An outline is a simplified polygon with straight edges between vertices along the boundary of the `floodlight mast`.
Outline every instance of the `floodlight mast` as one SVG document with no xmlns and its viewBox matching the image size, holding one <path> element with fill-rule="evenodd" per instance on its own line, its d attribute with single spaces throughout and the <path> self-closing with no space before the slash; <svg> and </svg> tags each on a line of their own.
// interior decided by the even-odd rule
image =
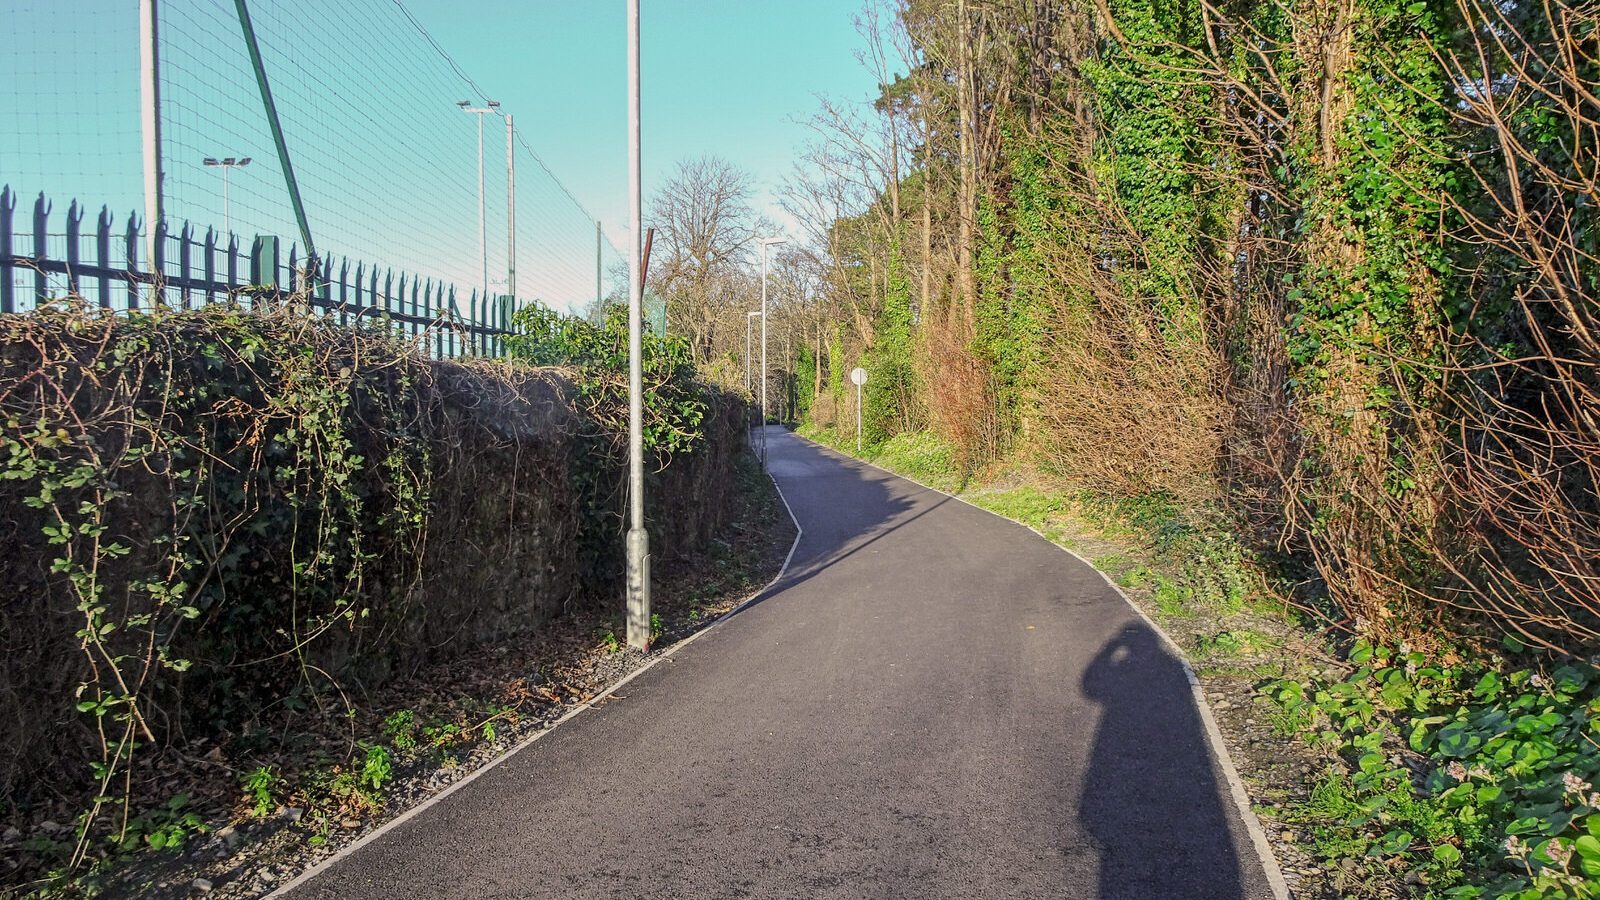
<svg viewBox="0 0 1600 900">
<path fill-rule="evenodd" d="M 207 167 L 221 168 L 223 183 L 224 235 L 231 241 L 230 181 L 229 177 L 230 171 L 234 168 L 242 168 L 249 165 L 252 161 L 251 157 L 236 158 L 232 157 L 226 157 L 220 160 L 210 157 L 203 159 L 203 164 Z"/>
<path fill-rule="evenodd" d="M 483 115 L 490 114 L 502 115 L 499 110 L 500 105 L 498 101 L 488 100 L 486 107 L 473 107 L 470 100 L 460 100 L 456 105 L 464 111 L 477 116 L 478 144 L 477 152 L 478 184 L 478 225 L 481 267 L 482 296 L 487 303 L 489 295 L 489 283 L 486 232 Z"/>
</svg>

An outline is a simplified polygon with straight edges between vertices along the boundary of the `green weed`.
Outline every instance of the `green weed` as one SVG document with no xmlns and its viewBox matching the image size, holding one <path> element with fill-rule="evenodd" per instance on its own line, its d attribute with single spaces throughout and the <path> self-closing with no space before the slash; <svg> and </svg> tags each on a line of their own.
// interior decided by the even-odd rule
<svg viewBox="0 0 1600 900">
<path fill-rule="evenodd" d="M 416 729 L 415 714 L 410 710 L 400 710 L 393 713 L 384 720 L 383 731 L 393 747 L 397 750 L 403 752 L 415 749 L 417 745 L 415 734 Z"/>
<path fill-rule="evenodd" d="M 270 767 L 261 766 L 246 774 L 242 780 L 244 790 L 251 804 L 251 814 L 258 818 L 263 818 L 271 814 L 277 805 L 273 792 L 279 787 L 282 781 Z"/>
<path fill-rule="evenodd" d="M 372 791 L 379 791 L 393 774 L 392 759 L 387 749 L 377 743 L 363 746 L 365 752 L 360 775 L 360 784 Z"/>
<path fill-rule="evenodd" d="M 180 794 L 171 798 L 166 805 L 131 818 L 121 836 L 120 849 L 125 852 L 131 851 L 145 844 L 154 850 L 171 849 L 181 849 L 189 837 L 206 830 L 199 813 L 188 809 L 189 796 Z"/>
<path fill-rule="evenodd" d="M 1329 862 L 1370 874 L 1380 884 L 1384 873 L 1400 873 L 1439 898 L 1584 898 L 1600 896 L 1600 793 L 1593 785 L 1600 773 L 1600 679 L 1588 666 L 1564 665 L 1548 673 L 1528 669 L 1509 671 L 1494 660 L 1448 665 L 1418 652 L 1357 644 L 1349 659 L 1359 668 L 1341 681 L 1276 681 L 1263 690 L 1279 709 L 1275 725 L 1332 746 L 1346 765 L 1320 782 L 1308 801 L 1289 813 L 1310 828 L 1317 853 Z"/>
</svg>

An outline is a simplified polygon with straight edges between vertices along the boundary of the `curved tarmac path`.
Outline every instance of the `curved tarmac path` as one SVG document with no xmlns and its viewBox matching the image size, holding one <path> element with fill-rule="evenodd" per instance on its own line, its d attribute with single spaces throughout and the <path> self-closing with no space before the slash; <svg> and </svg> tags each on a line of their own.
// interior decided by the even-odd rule
<svg viewBox="0 0 1600 900">
<path fill-rule="evenodd" d="M 621 688 L 616 696 L 561 725 L 445 798 L 341 857 L 286 893 L 292 898 L 518 897 L 1165 898 L 1269 898 L 1273 893 L 1210 747 L 1184 669 L 1159 637 L 1095 571 L 1025 528 L 772 428 L 769 465 L 803 530 L 788 570 L 762 597 Z"/>
</svg>

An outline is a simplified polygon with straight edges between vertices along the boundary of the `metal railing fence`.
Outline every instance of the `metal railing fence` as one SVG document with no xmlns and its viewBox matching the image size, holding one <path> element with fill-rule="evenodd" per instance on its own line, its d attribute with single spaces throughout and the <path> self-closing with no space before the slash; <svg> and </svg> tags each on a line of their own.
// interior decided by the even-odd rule
<svg viewBox="0 0 1600 900">
<path fill-rule="evenodd" d="M 201 236 L 187 221 L 174 231 L 164 222 L 156 223 L 153 260 L 147 258 L 145 236 L 139 217 L 131 212 L 121 228 L 107 207 L 86 224 L 87 209 L 74 200 L 67 209 L 63 230 L 51 232 L 52 203 L 41 192 L 34 201 L 27 231 L 17 229 L 18 196 L 8 185 L 0 190 L 0 314 L 22 313 L 62 297 L 75 296 L 109 310 L 126 311 L 164 307 L 186 309 L 220 301 L 252 306 L 296 300 L 344 325 L 374 319 L 423 345 L 434 357 L 505 356 L 514 301 L 508 296 L 481 297 L 475 289 L 467 295 L 464 311 L 454 285 L 332 256 L 307 261 L 292 243 L 285 258 L 277 237 L 257 235 L 244 253 L 238 236 L 208 228 Z"/>
</svg>

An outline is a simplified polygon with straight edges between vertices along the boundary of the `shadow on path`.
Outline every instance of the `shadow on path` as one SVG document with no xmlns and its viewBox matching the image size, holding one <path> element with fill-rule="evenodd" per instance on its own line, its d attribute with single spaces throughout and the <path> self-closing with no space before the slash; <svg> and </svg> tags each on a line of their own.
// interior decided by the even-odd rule
<svg viewBox="0 0 1600 900">
<path fill-rule="evenodd" d="M 752 608 L 829 570 L 833 566 L 857 554 L 949 502 L 950 498 L 931 493 L 907 496 L 903 484 L 893 487 L 898 477 L 822 447 L 829 458 L 821 465 L 815 464 L 811 446 L 780 426 L 768 426 L 770 439 L 770 466 L 775 479 L 784 483 L 784 496 L 795 516 L 805 523 L 798 548 L 781 578 L 744 609 Z"/>
<path fill-rule="evenodd" d="M 1127 625 L 1101 648 L 1082 679 L 1083 693 L 1102 707 L 1079 807 L 1079 820 L 1094 837 L 1100 849 L 1099 898 L 1243 898 L 1245 892 L 1223 802 L 1213 771 L 1207 738 L 1182 667 L 1148 625 L 1141 622 Z"/>
</svg>

